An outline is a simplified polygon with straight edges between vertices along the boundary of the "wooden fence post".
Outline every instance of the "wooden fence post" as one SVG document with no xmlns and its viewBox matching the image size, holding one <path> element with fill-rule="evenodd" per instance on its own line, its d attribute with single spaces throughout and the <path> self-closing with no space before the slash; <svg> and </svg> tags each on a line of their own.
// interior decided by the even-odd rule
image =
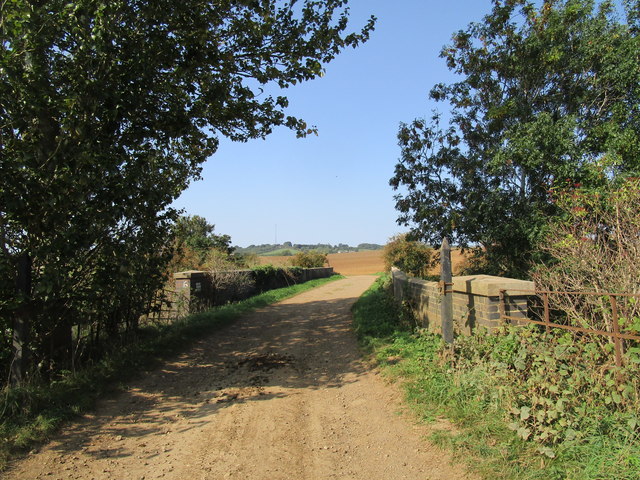
<svg viewBox="0 0 640 480">
<path fill-rule="evenodd" d="M 440 253 L 441 273 L 441 279 L 440 283 L 442 296 L 441 297 L 441 309 L 442 335 L 445 342 L 450 344 L 453 343 L 453 318 L 452 289 L 451 291 L 452 283 L 451 250 L 447 237 L 443 239 Z"/>
</svg>

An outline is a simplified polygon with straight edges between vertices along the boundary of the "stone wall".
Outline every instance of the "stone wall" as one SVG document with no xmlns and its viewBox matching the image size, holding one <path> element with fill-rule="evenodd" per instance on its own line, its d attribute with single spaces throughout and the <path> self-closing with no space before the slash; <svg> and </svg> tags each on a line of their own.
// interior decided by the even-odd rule
<svg viewBox="0 0 640 480">
<path fill-rule="evenodd" d="M 500 291 L 505 289 L 504 314 L 515 319 L 526 317 L 528 307 L 528 295 L 523 290 L 534 291 L 534 282 L 486 275 L 453 277 L 453 286 L 447 287 L 452 290 L 454 331 L 458 334 L 470 334 L 476 327 L 484 327 L 490 330 L 502 324 L 500 312 Z M 435 333 L 441 333 L 441 315 L 440 311 L 442 294 L 438 283 L 408 277 L 405 273 L 397 269 L 392 269 L 394 295 L 397 301 L 401 302 L 411 310 L 417 322 L 423 327 Z M 516 324 L 518 320 L 510 320 Z"/>
</svg>

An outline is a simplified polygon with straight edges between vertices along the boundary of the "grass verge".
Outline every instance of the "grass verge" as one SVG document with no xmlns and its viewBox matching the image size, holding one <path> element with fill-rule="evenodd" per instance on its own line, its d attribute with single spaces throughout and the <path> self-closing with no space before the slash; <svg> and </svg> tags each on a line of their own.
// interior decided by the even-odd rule
<svg viewBox="0 0 640 480">
<path fill-rule="evenodd" d="M 277 302 L 332 281 L 345 278 L 337 274 L 327 279 L 318 279 L 284 288 L 268 291 L 243 301 L 218 307 L 208 311 L 192 315 L 168 325 L 146 328 L 141 330 L 137 342 L 132 342 L 117 349 L 97 363 L 47 385 L 32 384 L 17 388 L 5 388 L 0 399 L 0 470 L 4 469 L 12 455 L 23 453 L 48 439 L 62 423 L 93 407 L 97 398 L 108 392 L 117 390 L 138 372 L 151 368 L 161 360 L 184 350 L 195 340 L 237 320 L 241 315 Z"/>
<path fill-rule="evenodd" d="M 600 358 L 589 342 L 561 334 L 550 336 L 535 329 L 508 329 L 495 335 L 479 335 L 457 338 L 454 351 L 444 345 L 439 336 L 412 328 L 412 320 L 398 308 L 388 290 L 389 277 L 382 277 L 354 305 L 354 327 L 363 348 L 380 366 L 383 372 L 404 384 L 407 402 L 420 418 L 428 422 L 436 420 L 449 422 L 452 427 L 433 434 L 430 440 L 452 450 L 456 458 L 469 464 L 469 470 L 486 479 L 551 480 L 640 480 L 640 443 L 638 387 L 638 366 L 630 362 L 626 370 L 616 370 Z"/>
</svg>

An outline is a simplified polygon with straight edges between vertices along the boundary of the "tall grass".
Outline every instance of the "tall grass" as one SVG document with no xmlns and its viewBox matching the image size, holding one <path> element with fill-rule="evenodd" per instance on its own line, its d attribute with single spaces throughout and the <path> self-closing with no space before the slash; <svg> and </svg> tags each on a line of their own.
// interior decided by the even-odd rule
<svg viewBox="0 0 640 480">
<path fill-rule="evenodd" d="M 354 327 L 362 345 L 388 375 L 401 381 L 406 391 L 406 401 L 423 421 L 449 424 L 450 428 L 437 428 L 431 440 L 452 450 L 458 458 L 468 462 L 470 469 L 486 479 L 561 480 L 640 480 L 640 440 L 637 366 L 630 363 L 625 371 L 613 371 L 593 360 L 593 352 L 588 342 L 567 337 L 553 337 L 533 329 L 506 329 L 500 334 L 457 338 L 455 350 L 446 347 L 438 336 L 411 327 L 403 318 L 388 290 L 389 278 L 380 278 L 354 306 Z M 601 392 L 617 390 L 622 394 L 610 401 Z"/>
<path fill-rule="evenodd" d="M 318 279 L 284 288 L 269 291 L 240 302 L 224 305 L 205 312 L 195 314 L 167 325 L 150 326 L 141 330 L 137 342 L 125 345 L 104 358 L 98 363 L 74 373 L 69 373 L 61 379 L 48 385 L 34 383 L 17 388 L 6 388 L 1 392 L 0 403 L 0 469 L 5 467 L 10 456 L 22 452 L 46 440 L 64 422 L 93 407 L 96 399 L 108 392 L 116 390 L 127 380 L 137 373 L 153 367 L 161 360 L 185 350 L 195 340 L 233 322 L 246 313 L 282 300 L 343 277 L 336 275 L 327 279 Z"/>
</svg>

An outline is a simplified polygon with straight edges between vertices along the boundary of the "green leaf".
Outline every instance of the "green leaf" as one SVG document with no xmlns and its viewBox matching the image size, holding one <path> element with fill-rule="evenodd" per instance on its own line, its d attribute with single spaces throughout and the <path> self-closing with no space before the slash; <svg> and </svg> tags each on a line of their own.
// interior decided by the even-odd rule
<svg viewBox="0 0 640 480">
<path fill-rule="evenodd" d="M 545 447 L 541 447 L 538 449 L 539 453 L 540 453 L 548 457 L 549 458 L 555 458 L 556 454 L 555 454 L 554 450 L 549 447 L 543 446 Z"/>
<path fill-rule="evenodd" d="M 524 440 L 528 440 L 531 435 L 531 430 L 525 427 L 522 427 L 518 428 L 516 432 L 517 432 L 518 436 Z"/>
</svg>

